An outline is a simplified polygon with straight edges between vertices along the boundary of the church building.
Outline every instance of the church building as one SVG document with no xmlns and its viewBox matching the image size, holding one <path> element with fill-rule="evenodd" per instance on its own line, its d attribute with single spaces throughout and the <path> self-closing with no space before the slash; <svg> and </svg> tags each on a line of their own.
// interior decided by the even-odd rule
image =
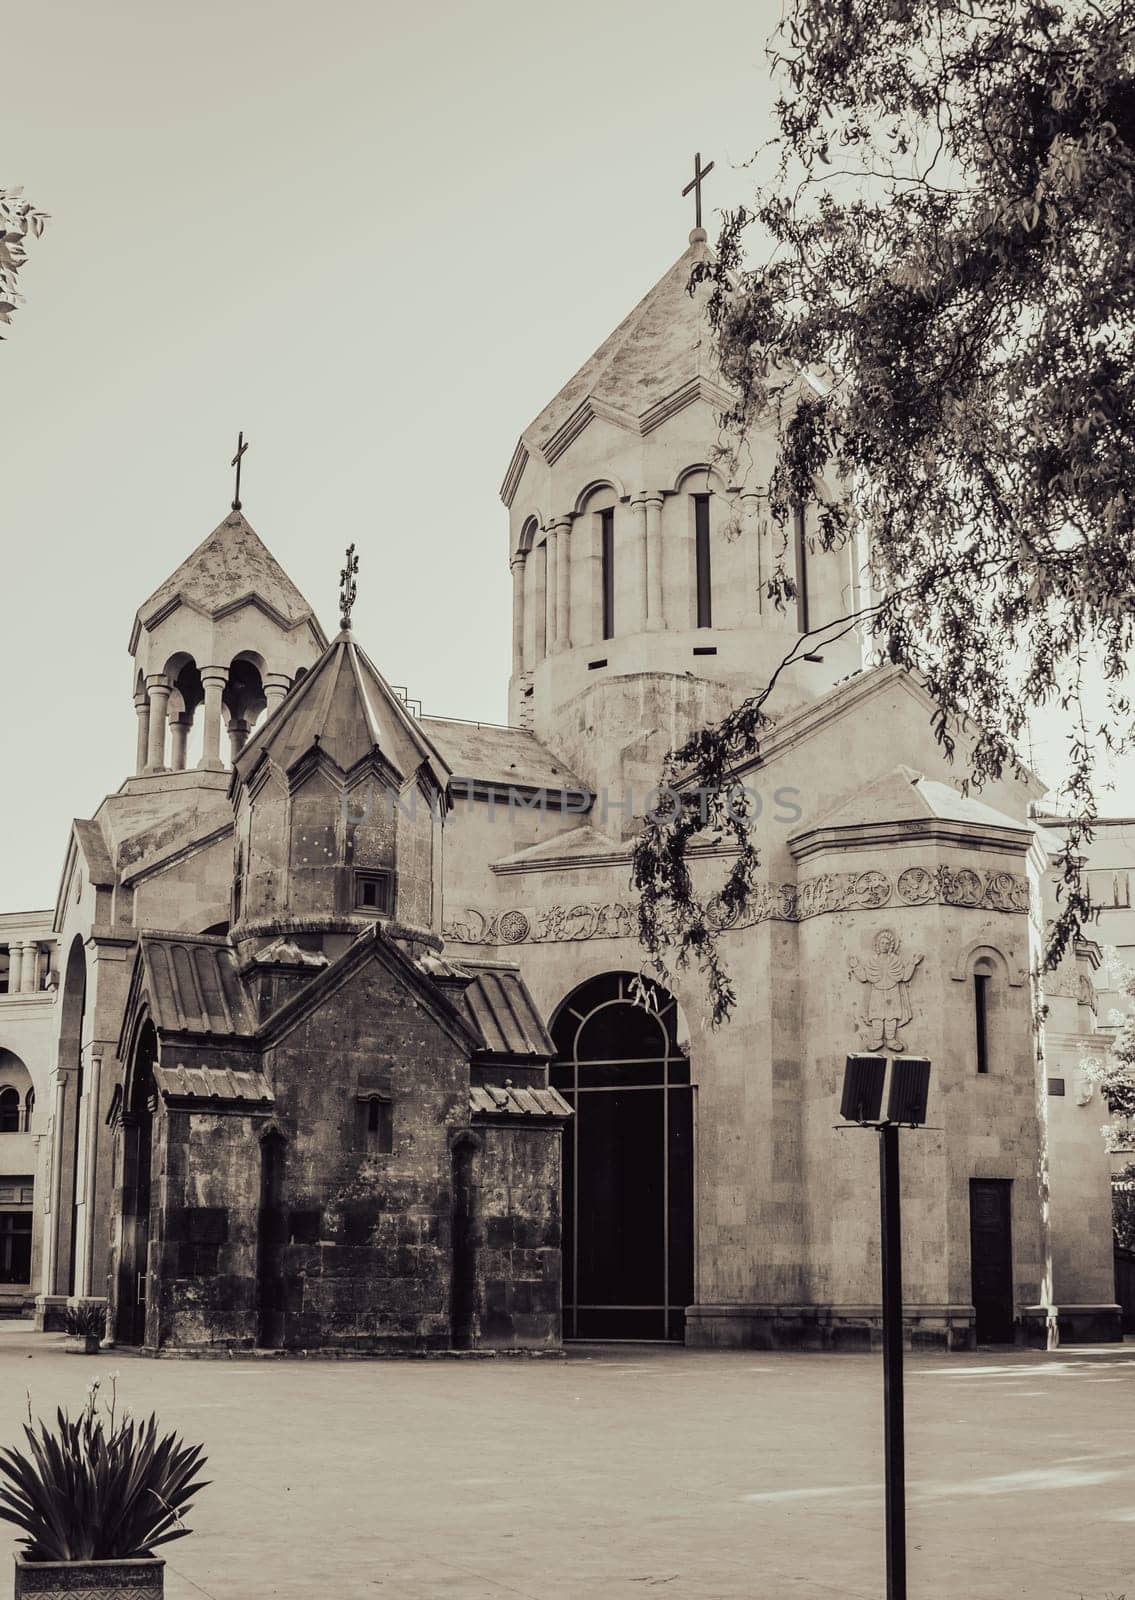
<svg viewBox="0 0 1135 1600">
<path fill-rule="evenodd" d="M 507 726 L 418 715 L 386 681 L 351 628 L 352 555 L 333 639 L 236 506 L 137 613 L 130 641 L 137 769 L 72 831 L 45 949 L 56 950 L 51 1052 L 39 1065 L 35 1299 L 40 1327 L 56 1327 L 69 1300 L 105 1300 L 109 1338 L 150 1352 L 540 1350 L 571 1340 L 651 1340 L 703 1345 L 870 1347 L 880 1330 L 875 1140 L 836 1124 L 848 1052 L 909 1052 L 932 1060 L 929 1126 L 904 1135 L 905 1299 L 914 1344 L 1117 1339 L 1104 1109 L 1078 1069 L 1100 1047 L 1092 975 L 1100 950 L 1084 939 L 1055 974 L 1036 974 L 1053 888 L 1045 835 L 1030 818 L 1042 784 L 1008 777 L 967 798 L 932 732 L 933 702 L 910 674 L 870 664 L 856 635 L 825 637 L 780 680 L 761 754 L 741 776 L 755 797 L 762 875 L 747 909 L 720 933 L 739 1004 L 715 1030 L 695 971 L 658 982 L 638 945 L 629 858 L 668 751 L 765 684 L 800 634 L 857 608 L 866 552 L 821 550 L 807 505 L 787 534 L 799 593 L 787 611 L 766 595 L 782 534 L 768 512 L 772 432 L 748 439 L 743 476 L 730 476 L 715 451 L 728 394 L 690 273 L 709 248 L 699 227 L 685 252 L 522 433 L 502 482 L 512 586 L 512 665 Z M 729 867 L 726 846 L 698 846 L 694 872 L 708 894 Z"/>
</svg>

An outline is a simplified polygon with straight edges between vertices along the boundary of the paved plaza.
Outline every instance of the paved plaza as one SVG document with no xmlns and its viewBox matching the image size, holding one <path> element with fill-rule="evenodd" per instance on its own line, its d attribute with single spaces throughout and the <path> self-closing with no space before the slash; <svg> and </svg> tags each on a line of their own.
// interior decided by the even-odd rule
<svg viewBox="0 0 1135 1600">
<path fill-rule="evenodd" d="M 61 1336 L 37 1336 L 23 1323 L 0 1325 L 0 1429 L 6 1442 L 16 1437 L 29 1387 L 36 1410 L 81 1405 L 90 1380 L 117 1372 L 119 1395 L 136 1411 L 149 1411 L 207 1448 L 212 1486 L 201 1495 L 191 1537 L 168 1548 L 167 1600 L 235 1600 L 388 1597 L 399 1600 L 643 1600 L 655 1591 L 671 1600 L 765 1600 L 882 1596 L 881 1367 L 874 1357 L 688 1351 L 634 1346 L 574 1350 L 565 1360 L 303 1361 L 278 1360 L 153 1361 L 116 1351 L 87 1359 L 63 1353 Z M 911 1600 L 1112 1600 L 1135 1595 L 1135 1344 L 1119 1347 L 912 1357 L 908 1363 Z M 9 1528 L 0 1524 L 0 1559 L 8 1570 Z"/>
</svg>

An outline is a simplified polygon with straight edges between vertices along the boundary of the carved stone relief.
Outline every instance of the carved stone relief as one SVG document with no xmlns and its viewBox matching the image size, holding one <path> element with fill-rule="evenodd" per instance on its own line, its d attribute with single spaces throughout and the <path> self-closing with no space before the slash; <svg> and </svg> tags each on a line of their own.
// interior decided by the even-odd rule
<svg viewBox="0 0 1135 1600">
<path fill-rule="evenodd" d="M 940 866 L 909 866 L 894 876 L 879 870 L 826 873 L 798 884 L 756 885 L 744 914 L 722 915 L 711 900 L 710 917 L 718 929 L 750 927 L 769 921 L 801 922 L 817 915 L 852 910 L 924 905 L 933 903 L 1020 914 L 1030 911 L 1030 895 L 1028 879 L 1006 871 L 986 871 Z M 635 902 L 607 901 L 536 909 L 511 907 L 488 911 L 468 907 L 444 927 L 445 938 L 452 943 L 504 945 L 635 937 L 637 930 L 637 908 Z"/>
<path fill-rule="evenodd" d="M 866 986 L 867 992 L 860 1029 L 868 1050 L 903 1051 L 904 1045 L 898 1036 L 898 1029 L 910 1022 L 912 1015 L 908 986 L 922 958 L 921 954 L 906 956 L 900 953 L 898 939 L 893 929 L 885 928 L 876 932 L 870 952 L 861 960 L 853 955 L 850 959 L 850 976 Z"/>
</svg>

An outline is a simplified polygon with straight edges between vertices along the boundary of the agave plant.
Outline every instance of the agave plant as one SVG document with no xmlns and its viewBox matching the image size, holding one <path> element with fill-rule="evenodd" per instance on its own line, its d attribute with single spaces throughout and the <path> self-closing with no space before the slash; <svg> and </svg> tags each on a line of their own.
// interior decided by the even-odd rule
<svg viewBox="0 0 1135 1600">
<path fill-rule="evenodd" d="M 105 1308 L 102 1302 L 84 1301 L 74 1306 L 67 1306 L 63 1311 L 64 1330 L 68 1335 L 83 1336 L 100 1335 L 105 1331 L 106 1315 Z"/>
<path fill-rule="evenodd" d="M 0 1449 L 0 1518 L 21 1528 L 26 1560 L 64 1562 L 139 1558 L 152 1554 L 155 1548 L 189 1533 L 180 1517 L 192 1496 L 206 1485 L 194 1477 L 205 1462 L 201 1446 L 186 1446 L 174 1432 L 159 1435 L 156 1415 L 141 1423 L 127 1416 L 116 1421 L 114 1402 L 102 1413 L 97 1404 L 98 1380 L 90 1387 L 88 1405 L 76 1421 L 60 1408 L 54 1430 L 30 1417 L 24 1428 L 28 1450 Z"/>
</svg>

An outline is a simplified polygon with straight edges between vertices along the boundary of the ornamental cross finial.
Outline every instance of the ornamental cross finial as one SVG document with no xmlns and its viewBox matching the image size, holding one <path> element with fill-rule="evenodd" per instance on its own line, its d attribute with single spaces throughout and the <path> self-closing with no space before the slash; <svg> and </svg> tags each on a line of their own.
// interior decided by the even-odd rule
<svg viewBox="0 0 1135 1600">
<path fill-rule="evenodd" d="M 355 547 L 353 543 L 347 548 L 345 564 L 340 574 L 340 621 L 342 630 L 350 629 L 351 623 L 351 612 L 356 597 L 357 587 L 355 575 L 358 569 L 358 558 L 355 552 Z"/>
<path fill-rule="evenodd" d="M 713 170 L 715 164 L 712 160 L 703 168 L 701 164 L 700 153 L 695 153 L 694 177 L 682 190 L 683 197 L 688 196 L 694 190 L 695 196 L 696 228 L 702 229 L 702 202 L 701 187 L 703 179 Z"/>
<path fill-rule="evenodd" d="M 240 486 L 242 457 L 249 447 L 243 438 L 242 430 L 238 435 L 238 449 L 230 464 L 236 471 L 234 497 L 232 503 L 232 510 L 241 511 Z"/>
</svg>

